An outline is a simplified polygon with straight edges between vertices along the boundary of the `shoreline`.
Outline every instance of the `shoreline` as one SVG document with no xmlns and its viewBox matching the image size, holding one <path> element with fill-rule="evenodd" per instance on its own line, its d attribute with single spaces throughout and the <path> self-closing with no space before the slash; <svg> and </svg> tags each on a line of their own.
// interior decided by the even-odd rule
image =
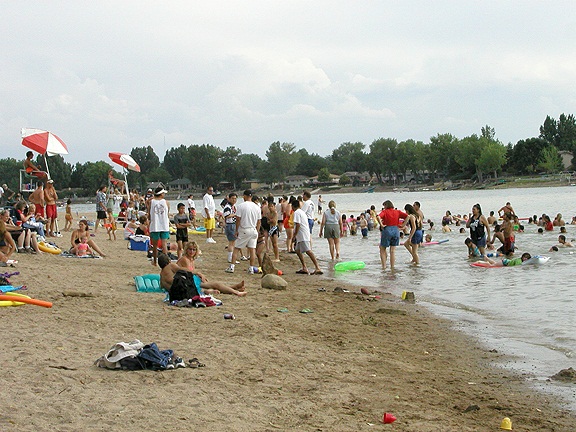
<svg viewBox="0 0 576 432">
<path fill-rule="evenodd" d="M 4 350 L 0 358 L 7 373 L 0 380 L 5 391 L 0 395 L 4 411 L 0 418 L 1 430 L 104 430 L 122 424 L 125 430 L 141 430 L 142 424 L 157 425 L 158 430 L 178 431 L 189 428 L 220 430 L 374 430 L 385 411 L 396 415 L 395 431 L 462 431 L 497 430 L 503 417 L 511 417 L 514 430 L 541 430 L 572 431 L 576 425 L 574 415 L 561 407 L 561 400 L 531 388 L 523 376 L 493 365 L 505 358 L 456 328 L 455 323 L 436 316 L 419 304 L 405 302 L 386 292 L 378 300 L 359 293 L 359 288 L 327 277 L 295 275 L 298 264 L 296 256 L 282 252 L 279 267 L 289 285 L 286 291 L 273 291 L 260 288 L 260 275 L 249 276 L 244 272 L 225 274 L 224 235 L 216 234 L 217 245 L 206 245 L 202 236 L 191 235 L 204 252 L 196 267 L 213 280 L 232 282 L 245 279 L 249 295 L 245 299 L 221 294 L 224 306 L 202 309 L 183 309 L 162 305 L 163 294 L 135 293 L 132 276 L 156 272 L 141 252 L 127 250 L 125 241 L 110 242 L 101 228 L 94 239 L 109 257 L 105 259 L 71 259 L 47 255 L 17 255 L 19 275 L 10 279 L 16 284 L 27 284 L 29 296 L 54 302 L 52 310 L 31 306 L 2 308 L 5 319 Z M 137 338 L 146 343 L 156 341 L 161 349 L 170 348 L 186 359 L 198 357 L 207 368 L 156 372 L 109 371 L 91 366 L 94 360 L 105 353 L 113 343 Z M 62 296 L 67 291 L 83 292 L 94 297 Z M 237 320 L 223 320 L 223 313 L 233 313 Z M 297 312 L 305 307 L 315 311 L 309 315 Z M 57 244 L 68 245 L 69 232 Z M 349 293 L 335 293 L 337 287 L 348 289 Z M 289 313 L 276 312 L 286 306 Z"/>
</svg>

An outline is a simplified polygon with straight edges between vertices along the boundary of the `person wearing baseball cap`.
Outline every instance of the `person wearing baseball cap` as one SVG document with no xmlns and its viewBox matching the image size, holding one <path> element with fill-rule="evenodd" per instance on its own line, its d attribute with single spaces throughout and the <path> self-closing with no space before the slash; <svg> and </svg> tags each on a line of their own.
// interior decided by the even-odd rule
<svg viewBox="0 0 576 432">
<path fill-rule="evenodd" d="M 169 230 L 169 203 L 164 199 L 164 195 L 167 191 L 161 187 L 157 187 L 154 192 L 154 196 L 150 201 L 150 208 L 150 235 L 153 252 L 153 265 L 157 266 L 158 248 L 161 247 L 164 254 L 168 254 L 166 240 L 168 240 L 170 235 Z"/>
</svg>

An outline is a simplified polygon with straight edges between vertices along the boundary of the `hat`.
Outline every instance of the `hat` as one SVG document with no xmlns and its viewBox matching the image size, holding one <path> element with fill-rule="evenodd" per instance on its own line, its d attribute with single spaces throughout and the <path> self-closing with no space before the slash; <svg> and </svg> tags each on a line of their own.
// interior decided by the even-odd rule
<svg viewBox="0 0 576 432">
<path fill-rule="evenodd" d="M 167 191 L 161 187 L 157 187 L 154 191 L 154 194 L 155 196 L 160 195 L 166 193 L 167 193 Z"/>
<path fill-rule="evenodd" d="M 46 183 L 50 183 L 51 184 L 55 182 L 51 179 L 50 179 L 46 181 L 48 182 Z"/>
<path fill-rule="evenodd" d="M 244 196 L 252 196 L 252 191 L 250 189 L 246 189 L 243 193 Z"/>
<path fill-rule="evenodd" d="M 146 191 L 148 192 L 152 192 L 152 189 L 150 188 Z"/>
</svg>

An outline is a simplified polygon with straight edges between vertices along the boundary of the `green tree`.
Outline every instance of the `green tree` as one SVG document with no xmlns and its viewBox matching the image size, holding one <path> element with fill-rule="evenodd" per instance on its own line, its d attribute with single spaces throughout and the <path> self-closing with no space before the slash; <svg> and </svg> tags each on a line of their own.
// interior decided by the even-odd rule
<svg viewBox="0 0 576 432">
<path fill-rule="evenodd" d="M 304 175 L 310 177 L 316 175 L 321 168 L 328 167 L 328 162 L 325 158 L 314 153 L 310 155 L 305 148 L 301 148 L 303 149 L 298 150 L 299 160 L 297 165 L 294 170 L 294 174 Z"/>
<path fill-rule="evenodd" d="M 219 168 L 221 175 L 223 181 L 227 181 L 232 183 L 234 190 L 238 186 L 252 174 L 252 161 L 250 157 L 243 157 L 241 150 L 231 146 L 222 152 L 220 159 L 220 168 Z"/>
<path fill-rule="evenodd" d="M 380 138 L 373 141 L 370 146 L 370 151 L 367 158 L 368 160 L 367 167 L 369 171 L 375 175 L 380 183 L 383 183 L 385 175 L 391 178 L 397 172 L 396 157 L 396 150 L 398 143 L 396 139 L 386 138 L 388 139 Z"/>
<path fill-rule="evenodd" d="M 222 150 L 214 145 L 207 144 L 201 145 L 192 145 L 188 147 L 188 151 L 185 158 L 186 177 L 190 179 L 193 184 L 202 186 L 204 188 L 211 184 L 216 188 L 221 179 L 221 175 L 219 171 L 220 165 L 220 159 L 222 155 Z"/>
<path fill-rule="evenodd" d="M 166 151 L 163 161 L 163 165 L 165 169 L 170 175 L 172 179 L 176 179 L 183 178 L 186 170 L 185 167 L 185 162 L 186 154 L 188 150 L 185 145 L 180 145 L 180 146 L 171 148 Z"/>
<path fill-rule="evenodd" d="M 455 157 L 459 142 L 457 138 L 447 132 L 446 134 L 438 134 L 435 136 L 430 138 L 430 151 L 428 161 L 428 168 L 432 175 L 440 172 L 444 178 L 448 177 L 459 172 L 460 167 L 455 160 Z"/>
<path fill-rule="evenodd" d="M 108 181 L 108 171 L 112 168 L 110 164 L 102 161 L 96 162 L 86 162 L 83 167 L 82 171 L 82 175 L 79 186 L 83 188 L 87 194 L 91 195 L 96 193 L 96 191 L 100 186 L 107 185 Z"/>
<path fill-rule="evenodd" d="M 574 153 L 576 150 L 576 118 L 571 114 L 561 114 L 557 122 L 554 118 L 547 116 L 543 124 L 540 128 L 540 138 L 544 139 L 548 144 L 556 146 L 558 150 L 566 150 Z"/>
<path fill-rule="evenodd" d="M 162 166 L 158 166 L 160 167 L 155 168 L 148 172 L 146 176 L 148 182 L 149 181 L 158 182 L 163 182 L 161 183 L 166 184 L 172 180 L 172 178 L 168 171 Z"/>
<path fill-rule="evenodd" d="M 351 179 L 346 175 L 344 174 L 342 175 L 341 175 L 339 180 L 339 184 L 343 186 L 347 185 L 351 183 Z"/>
<path fill-rule="evenodd" d="M 330 173 L 328 169 L 329 168 L 323 168 L 319 170 L 318 175 L 318 182 L 321 183 L 325 183 L 329 181 L 330 181 Z"/>
<path fill-rule="evenodd" d="M 538 166 L 539 169 L 547 173 L 556 173 L 563 170 L 563 164 L 562 159 L 559 153 L 557 148 L 553 146 L 547 146 L 541 151 Z"/>
<path fill-rule="evenodd" d="M 6 183 L 10 189 L 16 192 L 20 188 L 19 181 L 20 169 L 23 169 L 22 161 L 19 161 L 13 158 L 5 158 L 0 160 L 0 184 Z"/>
<path fill-rule="evenodd" d="M 128 176 L 129 186 L 138 185 L 143 189 L 148 181 L 154 180 L 147 175 L 160 166 L 160 161 L 154 150 L 151 146 L 145 147 L 136 147 L 132 149 L 130 154 L 134 160 L 138 163 L 141 169 L 140 173 L 129 171 Z"/>
<path fill-rule="evenodd" d="M 544 138 L 529 138 L 524 140 L 519 140 L 514 147 L 509 150 L 508 165 L 513 172 L 517 174 L 529 174 L 534 173 L 537 169 L 542 157 L 542 150 L 550 145 Z"/>
<path fill-rule="evenodd" d="M 298 163 L 300 155 L 295 150 L 295 145 L 291 143 L 285 143 L 275 142 L 270 145 L 268 150 L 266 151 L 267 163 L 262 172 L 267 182 L 281 182 L 289 175 L 293 173 Z"/>
<path fill-rule="evenodd" d="M 480 174 L 479 180 L 481 180 L 482 173 L 486 173 L 490 172 L 493 173 L 495 178 L 497 177 L 497 172 L 500 171 L 506 162 L 506 147 L 499 143 L 495 142 L 488 142 L 481 152 L 476 164 Z"/>
<path fill-rule="evenodd" d="M 341 173 L 351 171 L 356 171 L 360 172 L 366 170 L 366 155 L 364 152 L 365 145 L 360 142 L 350 143 L 352 142 L 344 142 L 339 147 L 332 151 L 331 158 L 331 164 L 330 168 L 337 173 Z"/>
</svg>

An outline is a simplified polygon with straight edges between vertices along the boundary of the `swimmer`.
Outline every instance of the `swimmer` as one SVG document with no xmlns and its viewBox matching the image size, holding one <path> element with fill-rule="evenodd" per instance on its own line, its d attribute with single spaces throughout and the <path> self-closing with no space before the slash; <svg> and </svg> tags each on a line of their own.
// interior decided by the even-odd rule
<svg viewBox="0 0 576 432">
<path fill-rule="evenodd" d="M 498 263 L 493 260 L 489 258 L 485 258 L 486 261 L 490 263 L 493 267 L 500 267 L 504 266 L 504 267 L 520 265 L 531 258 L 531 255 L 528 253 L 522 253 L 521 257 L 509 259 L 505 258 L 500 262 Z"/>
<path fill-rule="evenodd" d="M 559 247 L 573 247 L 573 244 L 570 242 L 566 241 L 566 236 L 562 234 L 558 236 Z"/>
</svg>

